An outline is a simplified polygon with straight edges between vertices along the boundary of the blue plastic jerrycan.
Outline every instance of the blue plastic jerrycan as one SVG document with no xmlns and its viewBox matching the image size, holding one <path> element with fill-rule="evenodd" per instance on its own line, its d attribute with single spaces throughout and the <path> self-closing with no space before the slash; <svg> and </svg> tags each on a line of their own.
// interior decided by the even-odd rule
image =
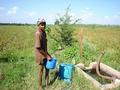
<svg viewBox="0 0 120 90">
<path fill-rule="evenodd" d="M 52 59 L 47 61 L 46 66 L 47 69 L 54 69 L 56 65 L 57 59 L 53 58 Z"/>
<path fill-rule="evenodd" d="M 65 64 L 63 63 L 59 65 L 59 70 L 60 78 L 63 79 L 63 80 L 69 82 L 67 83 L 71 83 L 72 77 L 72 72 L 74 65 L 72 64 Z"/>
</svg>

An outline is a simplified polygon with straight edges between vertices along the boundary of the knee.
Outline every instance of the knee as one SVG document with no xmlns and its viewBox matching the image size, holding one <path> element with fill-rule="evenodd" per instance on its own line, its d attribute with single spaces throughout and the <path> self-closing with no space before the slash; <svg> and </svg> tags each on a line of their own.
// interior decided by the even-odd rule
<svg viewBox="0 0 120 90">
<path fill-rule="evenodd" d="M 42 75 L 43 73 L 43 67 L 40 67 L 39 65 L 39 75 Z"/>
</svg>

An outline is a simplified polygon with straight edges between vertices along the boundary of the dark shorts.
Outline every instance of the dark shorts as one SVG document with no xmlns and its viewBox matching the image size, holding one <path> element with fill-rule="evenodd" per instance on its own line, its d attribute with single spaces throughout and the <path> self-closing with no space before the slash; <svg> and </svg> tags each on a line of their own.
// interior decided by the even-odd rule
<svg viewBox="0 0 120 90">
<path fill-rule="evenodd" d="M 41 61 L 39 65 L 41 65 L 46 66 L 47 60 L 47 58 L 46 58 L 44 59 L 43 59 L 42 63 Z"/>
</svg>

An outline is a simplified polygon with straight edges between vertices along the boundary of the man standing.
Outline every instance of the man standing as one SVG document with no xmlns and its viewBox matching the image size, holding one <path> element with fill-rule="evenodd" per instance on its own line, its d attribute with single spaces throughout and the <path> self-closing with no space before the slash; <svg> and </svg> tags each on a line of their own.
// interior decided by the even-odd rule
<svg viewBox="0 0 120 90">
<path fill-rule="evenodd" d="M 43 89 L 42 88 L 42 81 L 43 69 L 45 66 L 45 78 L 46 86 L 48 86 L 49 80 L 49 69 L 46 68 L 46 64 L 47 60 L 50 60 L 51 59 L 51 55 L 47 52 L 47 42 L 45 29 L 46 27 L 46 22 L 43 18 L 41 21 L 40 19 L 37 23 L 37 29 L 35 33 L 35 46 L 36 60 L 37 63 L 39 68 L 38 76 L 39 84 L 39 90 Z"/>
</svg>

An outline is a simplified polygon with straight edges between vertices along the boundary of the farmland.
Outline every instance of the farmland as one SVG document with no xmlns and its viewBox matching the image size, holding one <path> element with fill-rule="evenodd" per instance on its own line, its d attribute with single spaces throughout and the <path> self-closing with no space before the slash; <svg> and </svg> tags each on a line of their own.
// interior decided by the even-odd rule
<svg viewBox="0 0 120 90">
<path fill-rule="evenodd" d="M 22 26 L 16 25 L 0 25 L 0 74 L 4 75 L 4 79 L 0 81 L 0 90 L 37 90 L 38 86 L 37 75 L 38 68 L 36 62 L 35 64 L 34 45 L 34 35 L 36 27 L 37 26 L 31 25 L 20 25 Z M 105 51 L 105 54 L 102 59 L 102 62 L 114 68 L 119 71 L 120 71 L 120 26 L 104 25 L 74 25 L 75 31 L 73 32 L 73 36 L 75 40 L 72 44 L 71 46 L 64 48 L 64 49 L 61 53 L 57 54 L 54 53 L 59 50 L 59 42 L 56 41 L 51 38 L 50 35 L 56 35 L 55 30 L 53 25 L 51 26 L 50 24 L 51 31 L 47 38 L 48 40 L 48 49 L 51 54 L 58 59 L 57 66 L 56 68 L 58 68 L 60 63 L 69 63 L 76 64 L 80 62 L 86 63 L 84 64 L 87 65 L 91 62 L 96 61 L 97 57 L 101 54 L 102 51 Z M 74 70 L 73 76 L 73 80 L 72 85 L 67 85 L 64 81 L 57 79 L 51 86 L 50 84 L 49 90 L 69 90 L 67 89 L 74 90 L 96 90 L 90 82 L 88 81 L 81 75 L 78 76 Z M 83 29 L 83 58 L 81 61 L 80 54 L 80 31 L 82 27 Z M 52 80 L 54 76 L 56 70 L 52 70 L 50 73 L 50 80 Z M 119 88 L 115 90 L 120 90 L 120 88 Z M 43 82 L 44 84 L 44 79 Z"/>
</svg>

